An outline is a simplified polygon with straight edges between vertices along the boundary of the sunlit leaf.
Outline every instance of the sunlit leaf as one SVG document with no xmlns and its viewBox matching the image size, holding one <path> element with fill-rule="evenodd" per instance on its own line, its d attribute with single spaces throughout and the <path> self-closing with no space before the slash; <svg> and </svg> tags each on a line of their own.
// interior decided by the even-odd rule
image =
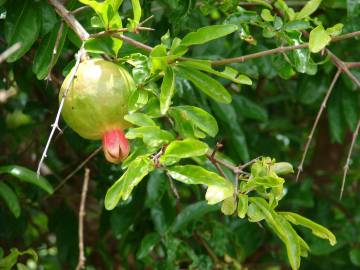
<svg viewBox="0 0 360 270">
<path fill-rule="evenodd" d="M 296 225 L 300 225 L 305 227 L 311 230 L 313 234 L 321 238 L 329 240 L 329 241 L 331 245 L 335 245 L 336 243 L 336 239 L 335 235 L 326 228 L 298 214 L 289 212 L 279 212 L 279 214 L 283 215 L 287 220 Z"/>
<path fill-rule="evenodd" d="M 302 19 L 307 17 L 314 13 L 318 8 L 320 5 L 322 1 L 323 0 L 311 0 L 306 3 L 306 4 L 296 15 L 296 19 Z"/>
<path fill-rule="evenodd" d="M 170 143 L 167 147 L 164 154 L 160 157 L 160 162 L 165 165 L 169 166 L 175 163 L 181 159 L 186 158 L 201 156 L 205 155 L 206 153 L 209 149 L 206 143 L 200 141 L 195 139 L 188 138 L 181 141 L 177 140 Z"/>
<path fill-rule="evenodd" d="M 160 110 L 162 114 L 166 114 L 166 113 L 170 106 L 172 97 L 174 95 L 175 79 L 175 75 L 172 68 L 168 67 L 166 70 L 161 86 L 160 101 Z"/>
<path fill-rule="evenodd" d="M 200 28 L 195 32 L 192 32 L 188 34 L 182 39 L 181 44 L 181 45 L 185 46 L 189 46 L 194 45 L 203 44 L 212 40 L 220 38 L 232 33 L 238 29 L 239 28 L 235 25 L 228 24 L 224 25 L 215 25 L 207 26 Z"/>
<path fill-rule="evenodd" d="M 149 158 L 145 157 L 139 157 L 130 163 L 127 170 L 108 190 L 105 197 L 105 207 L 107 210 L 111 210 L 115 208 L 118 203 L 120 199 L 126 200 L 130 195 L 134 187 L 139 184 L 140 181 L 150 172 L 154 169 L 154 164 Z"/>
<path fill-rule="evenodd" d="M 309 43 L 309 48 L 311 52 L 315 53 L 319 52 L 328 45 L 331 40 L 331 38 L 329 34 L 327 32 L 322 25 L 319 25 L 310 32 Z"/>
</svg>

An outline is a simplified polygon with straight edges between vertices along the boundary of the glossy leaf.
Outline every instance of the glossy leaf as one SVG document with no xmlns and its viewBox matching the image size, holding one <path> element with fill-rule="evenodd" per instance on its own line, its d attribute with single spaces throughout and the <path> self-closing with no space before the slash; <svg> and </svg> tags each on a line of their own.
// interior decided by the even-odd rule
<svg viewBox="0 0 360 270">
<path fill-rule="evenodd" d="M 42 41 L 39 48 L 37 49 L 34 61 L 32 68 L 33 71 L 36 75 L 37 79 L 41 80 L 45 78 L 48 74 L 51 67 L 50 66 L 51 60 L 55 47 L 56 40 L 60 29 L 60 23 L 53 30 L 53 31 L 46 36 Z M 58 59 L 61 54 L 66 38 L 68 30 L 68 26 L 65 26 L 62 33 L 54 58 L 52 65 L 54 66 L 57 62 Z"/>
<path fill-rule="evenodd" d="M 188 138 L 181 141 L 176 140 L 172 142 L 167 146 L 164 154 L 160 158 L 161 163 L 167 166 L 171 165 L 177 162 L 181 159 L 186 158 L 201 156 L 205 155 L 209 149 L 207 144 L 198 140 L 190 138 Z"/>
<path fill-rule="evenodd" d="M 278 175 L 282 175 L 292 173 L 294 172 L 293 166 L 290 163 L 286 162 L 278 162 L 271 166 L 271 169 Z"/>
<path fill-rule="evenodd" d="M 339 24 L 336 24 L 332 27 L 326 29 L 326 32 L 332 37 L 340 35 L 342 32 L 342 30 L 344 26 L 342 23 L 337 23 Z"/>
<path fill-rule="evenodd" d="M 150 61 L 149 66 L 150 64 L 151 73 L 155 73 L 157 71 L 163 71 L 167 70 L 168 62 L 167 51 L 165 46 L 161 44 L 162 45 L 158 45 L 153 48 L 150 54 Z"/>
<path fill-rule="evenodd" d="M 3 182 L 0 182 L 0 197 L 2 197 L 9 209 L 17 219 L 20 215 L 21 211 L 20 204 L 18 200 L 17 196 L 13 190 L 7 185 Z"/>
<path fill-rule="evenodd" d="M 235 25 L 227 24 L 225 25 L 215 25 L 207 26 L 200 28 L 195 32 L 188 33 L 182 40 L 180 45 L 187 46 L 203 44 L 212 40 L 220 38 L 230 34 L 237 30 L 239 28 Z"/>
<path fill-rule="evenodd" d="M 21 47 L 9 57 L 7 59 L 8 62 L 14 62 L 20 58 L 29 50 L 36 40 L 39 34 L 41 27 L 41 17 L 39 13 L 40 9 L 39 4 L 30 0 L 15 0 L 7 11 L 4 30 L 6 42 L 10 46 L 18 42 L 20 42 Z"/>
<path fill-rule="evenodd" d="M 171 100 L 174 94 L 175 86 L 175 75 L 172 68 L 168 67 L 166 70 L 161 86 L 160 101 L 160 110 L 162 114 L 166 114 L 171 104 Z"/>
<path fill-rule="evenodd" d="M 221 212 L 225 215 L 230 215 L 234 214 L 234 213 L 236 209 L 236 202 L 234 197 L 233 196 L 226 198 L 222 203 Z"/>
<path fill-rule="evenodd" d="M 200 184 L 207 185 L 208 189 L 206 193 L 206 199 L 209 204 L 215 204 L 233 195 L 233 185 L 229 181 L 215 173 L 207 170 L 199 166 L 193 165 L 186 165 L 184 166 L 174 166 L 167 169 L 170 176 L 175 179 L 186 184 Z"/>
<path fill-rule="evenodd" d="M 314 13 L 318 8 L 320 5 L 322 1 L 323 0 L 311 0 L 306 3 L 306 4 L 296 15 L 296 19 L 302 19 L 307 17 Z"/>
<path fill-rule="evenodd" d="M 145 144 L 149 145 L 151 147 L 156 147 L 162 145 L 160 144 L 168 143 L 174 139 L 173 135 L 169 132 L 165 130 L 160 129 L 158 126 L 143 126 L 145 127 L 132 128 L 127 131 L 126 136 L 129 139 L 142 138 Z"/>
<path fill-rule="evenodd" d="M 154 164 L 149 158 L 145 157 L 139 157 L 130 163 L 127 170 L 108 190 L 105 197 L 105 207 L 107 210 L 111 210 L 115 208 L 118 203 L 120 199 L 126 200 L 130 195 L 134 187 L 139 184 L 142 179 L 154 169 Z"/>
<path fill-rule="evenodd" d="M 157 233 L 153 232 L 146 235 L 142 240 L 140 245 L 140 249 L 138 251 L 136 255 L 136 258 L 141 260 L 142 259 L 149 255 L 149 254 L 159 242 L 160 240 L 160 235 Z"/>
<path fill-rule="evenodd" d="M 181 230 L 189 223 L 202 217 L 206 214 L 211 212 L 218 211 L 220 207 L 217 205 L 210 205 L 205 202 L 205 201 L 202 201 L 189 205 L 180 212 L 177 216 L 171 228 L 171 231 L 175 233 Z"/>
<path fill-rule="evenodd" d="M 252 83 L 251 79 L 247 76 L 242 74 L 238 74 L 238 71 L 230 67 L 226 66 L 224 71 L 221 72 L 216 70 L 212 68 L 211 63 L 210 61 L 202 60 L 190 60 L 188 61 L 178 62 L 177 66 L 193 68 L 213 74 L 218 76 L 232 81 L 239 84 L 252 85 Z"/>
<path fill-rule="evenodd" d="M 332 246 L 336 244 L 336 238 L 334 234 L 326 228 L 325 227 L 314 222 L 298 214 L 289 212 L 279 212 L 279 214 L 283 215 L 287 220 L 296 225 L 299 225 L 307 228 L 311 230 L 313 234 L 321 238 L 326 239 L 329 241 Z"/>
<path fill-rule="evenodd" d="M 0 269 L 3 270 L 12 270 L 17 261 L 19 256 L 25 255 L 29 255 L 33 257 L 34 261 L 37 262 L 38 258 L 37 254 L 36 253 L 33 249 L 29 249 L 22 251 L 20 251 L 16 248 L 11 248 L 10 250 L 10 254 L 3 258 L 0 258 Z"/>
<path fill-rule="evenodd" d="M 207 75 L 195 69 L 187 67 L 188 68 L 178 67 L 174 70 L 181 76 L 186 79 L 191 81 L 196 87 L 202 91 L 207 95 L 216 101 L 222 103 L 230 103 L 232 99 L 228 91 L 218 81 Z"/>
<path fill-rule="evenodd" d="M 248 211 L 248 195 L 243 194 L 239 194 L 238 197 L 237 214 L 239 218 L 244 218 L 245 216 Z"/>
<path fill-rule="evenodd" d="M 124 118 L 125 120 L 137 126 L 156 126 L 156 124 L 148 115 L 141 113 L 134 113 L 124 116 Z"/>
<path fill-rule="evenodd" d="M 288 258 L 291 266 L 293 270 L 297 270 L 300 266 L 301 247 L 299 237 L 295 231 L 287 221 L 276 213 L 275 211 L 271 209 L 267 202 L 263 198 L 257 197 L 253 197 L 248 199 L 257 206 L 260 210 L 264 216 L 267 223 L 284 243 L 286 247 L 287 251 Z"/>
<path fill-rule="evenodd" d="M 331 38 L 322 25 L 319 25 L 310 32 L 309 43 L 309 48 L 311 52 L 315 53 L 319 52 L 328 45 L 331 40 Z"/>
<path fill-rule="evenodd" d="M 131 0 L 133 11 L 134 16 L 133 17 L 134 21 L 138 23 L 140 21 L 141 17 L 141 12 L 142 14 L 140 2 L 139 0 Z"/>
<path fill-rule="evenodd" d="M 41 176 L 39 176 L 34 172 L 26 168 L 20 166 L 14 165 L 10 165 L 8 166 L 4 166 L 0 167 L 0 174 L 5 173 L 5 174 L 9 174 L 24 182 L 26 182 L 36 186 L 42 189 L 48 193 L 50 194 L 53 192 L 53 188 L 45 178 Z"/>
<path fill-rule="evenodd" d="M 275 19 L 273 15 L 271 14 L 270 10 L 266 9 L 263 9 L 261 13 L 261 16 L 264 21 L 269 22 L 273 22 Z"/>
<path fill-rule="evenodd" d="M 182 117 L 183 121 L 188 121 L 193 125 L 208 134 L 209 136 L 214 137 L 218 132 L 218 126 L 215 118 L 210 114 L 204 110 L 200 108 L 192 106 L 186 105 L 182 106 L 172 107 L 170 110 L 170 114 L 172 117 L 176 113 L 177 113 Z"/>
<path fill-rule="evenodd" d="M 251 119 L 262 121 L 267 121 L 268 119 L 268 115 L 266 110 L 257 103 L 241 95 L 238 95 L 234 96 L 234 103 L 236 106 L 237 112 L 242 116 Z"/>
</svg>

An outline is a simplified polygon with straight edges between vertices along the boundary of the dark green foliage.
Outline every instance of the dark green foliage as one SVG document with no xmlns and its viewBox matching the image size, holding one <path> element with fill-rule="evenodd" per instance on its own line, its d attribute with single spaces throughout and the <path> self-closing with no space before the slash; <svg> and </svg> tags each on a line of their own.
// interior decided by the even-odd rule
<svg viewBox="0 0 360 270">
<path fill-rule="evenodd" d="M 344 62 L 358 62 L 360 43 L 358 37 L 329 44 L 331 38 L 340 34 L 360 30 L 360 2 L 355 0 L 309 1 L 305 7 L 286 1 L 255 0 L 238 7 L 239 1 L 189 0 L 113 1 L 67 0 L 67 8 L 73 10 L 86 4 L 91 7 L 74 15 L 90 34 L 125 27 L 131 32 L 124 34 L 155 48 L 151 53 L 113 37 L 102 37 L 86 41 L 85 48 L 90 57 L 103 57 L 121 63 L 132 73 L 137 87 L 129 101 L 130 114 L 125 119 L 134 125 L 126 132 L 132 148 L 130 156 L 120 165 L 109 165 L 100 153 L 87 162 L 91 178 L 86 206 L 84 240 L 87 269 L 195 269 L 342 269 L 357 269 L 360 265 L 360 221 L 359 194 L 360 158 L 358 140 L 353 153 L 343 199 L 338 201 L 342 171 L 351 137 L 359 120 L 360 91 L 344 72 L 340 75 L 317 129 L 299 183 L 289 174 L 301 159 L 303 148 L 322 101 L 337 70 L 327 55 L 318 52 L 327 47 Z M 55 187 L 98 147 L 99 143 L 82 139 L 60 120 L 62 132 L 51 143 L 40 177 L 34 173 L 47 139 L 58 105 L 57 93 L 64 77 L 74 65 L 74 55 L 82 44 L 76 34 L 65 22 L 61 38 L 57 41 L 61 20 L 47 0 L 8 1 L 0 0 L 0 53 L 18 41 L 23 46 L 0 65 L 0 96 L 7 94 L 0 107 L 0 269 L 32 269 L 31 264 L 46 270 L 74 269 L 78 261 L 78 216 L 83 169 L 76 173 L 63 186 Z M 242 56 L 283 46 L 299 45 L 309 41 L 309 47 L 218 65 L 212 61 Z M 244 169 L 245 173 L 240 174 L 238 191 L 234 197 L 234 164 L 241 164 L 260 156 L 269 156 L 277 160 L 262 158 Z M 210 156 L 217 143 L 221 144 L 214 158 L 229 165 L 222 167 L 224 175 L 216 169 Z M 138 23 L 152 14 L 156 17 L 142 25 L 156 30 L 137 32 Z M 350 70 L 360 81 L 360 72 L 355 68 Z M 58 47 L 54 59 L 52 55 L 56 41 Z M 47 77 L 52 67 L 52 77 Z"/>
</svg>

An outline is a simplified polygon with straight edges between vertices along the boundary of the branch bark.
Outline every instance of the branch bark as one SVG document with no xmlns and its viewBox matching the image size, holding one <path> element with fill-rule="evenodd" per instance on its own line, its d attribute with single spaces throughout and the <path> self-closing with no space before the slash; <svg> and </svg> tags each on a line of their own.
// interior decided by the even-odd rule
<svg viewBox="0 0 360 270">
<path fill-rule="evenodd" d="M 79 257 L 78 264 L 76 268 L 76 270 L 84 269 L 85 267 L 85 263 L 86 259 L 84 249 L 84 218 L 86 213 L 85 210 L 86 198 L 88 189 L 88 185 L 90 177 L 90 170 L 86 167 L 84 178 L 83 185 L 82 189 L 80 206 L 79 211 L 79 224 L 78 228 L 79 240 Z"/>
<path fill-rule="evenodd" d="M 44 160 L 47 156 L 47 152 L 53 137 L 57 129 L 61 131 L 59 127 L 59 122 L 62 109 L 64 105 L 65 99 L 70 89 L 74 79 L 76 73 L 81 61 L 82 57 L 85 53 L 85 51 L 83 45 L 82 46 L 76 55 L 76 62 L 74 68 L 71 70 L 69 82 L 64 91 L 55 119 L 54 123 L 51 125 L 52 129 L 48 138 L 46 145 L 39 162 L 37 170 L 37 174 L 40 175 L 41 167 L 44 161 Z"/>
<path fill-rule="evenodd" d="M 349 149 L 348 154 L 345 165 L 344 164 L 344 169 L 341 188 L 339 199 L 341 200 L 343 195 L 346 179 L 348 173 L 351 157 L 359 132 L 360 128 L 360 118 L 357 124 L 357 125 L 357 126 L 353 134 L 351 144 Z"/>
<path fill-rule="evenodd" d="M 19 49 L 20 49 L 21 45 L 22 44 L 18 42 L 14 44 L 3 52 L 0 56 L 0 64 L 4 61 L 10 56 L 14 53 Z"/>
<path fill-rule="evenodd" d="M 320 108 L 318 112 L 314 123 L 313 124 L 311 131 L 308 137 L 302 157 L 301 161 L 298 167 L 298 173 L 297 171 L 296 181 L 298 181 L 300 175 L 303 170 L 304 161 L 305 161 L 307 154 L 316 129 L 323 112 L 326 107 L 327 103 L 328 100 L 337 81 L 341 73 L 341 69 L 338 69 L 329 87 L 323 100 Z"/>
</svg>

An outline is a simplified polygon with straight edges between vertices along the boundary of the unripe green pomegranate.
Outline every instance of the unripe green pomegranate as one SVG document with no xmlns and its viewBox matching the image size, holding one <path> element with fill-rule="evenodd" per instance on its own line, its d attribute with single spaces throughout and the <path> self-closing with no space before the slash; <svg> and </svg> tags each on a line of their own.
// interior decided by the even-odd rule
<svg viewBox="0 0 360 270">
<path fill-rule="evenodd" d="M 94 140 L 102 140 L 104 153 L 107 160 L 113 163 L 119 163 L 129 155 L 129 144 L 122 131 L 131 125 L 123 119 L 128 112 L 127 104 L 130 94 L 136 88 L 133 80 L 129 73 L 122 67 L 111 62 L 100 59 L 91 59 L 80 63 L 72 84 L 65 99 L 62 115 L 66 123 L 83 138 Z M 59 95 L 60 102 L 64 92 L 69 83 L 70 75 L 68 75 L 63 82 Z"/>
</svg>

